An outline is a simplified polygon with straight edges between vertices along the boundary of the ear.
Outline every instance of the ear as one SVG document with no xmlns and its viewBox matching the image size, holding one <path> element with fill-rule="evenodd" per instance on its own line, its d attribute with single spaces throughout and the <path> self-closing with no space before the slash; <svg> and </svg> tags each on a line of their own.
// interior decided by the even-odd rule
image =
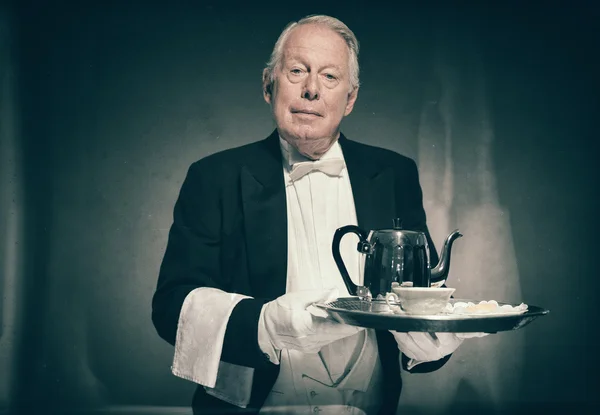
<svg viewBox="0 0 600 415">
<path fill-rule="evenodd" d="M 348 95 L 348 99 L 345 110 L 344 115 L 345 116 L 349 115 L 352 111 L 357 98 L 358 92 L 359 87 L 355 87 Z"/>
<path fill-rule="evenodd" d="M 263 91 L 263 97 L 268 104 L 271 104 L 272 90 L 272 83 L 269 78 L 268 70 L 265 68 L 263 71 L 262 81 Z"/>
</svg>

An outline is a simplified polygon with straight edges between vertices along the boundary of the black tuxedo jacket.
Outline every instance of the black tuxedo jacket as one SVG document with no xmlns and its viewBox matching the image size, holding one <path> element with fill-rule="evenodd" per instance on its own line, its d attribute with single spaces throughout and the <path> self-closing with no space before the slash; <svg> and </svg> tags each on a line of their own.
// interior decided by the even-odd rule
<svg viewBox="0 0 600 415">
<path fill-rule="evenodd" d="M 258 318 L 263 304 L 285 294 L 287 267 L 287 226 L 286 197 L 278 132 L 274 131 L 269 137 L 260 141 L 214 154 L 191 164 L 174 209 L 174 217 L 152 304 L 152 319 L 159 335 L 174 346 L 180 309 L 189 292 L 199 287 L 212 287 L 253 297 L 239 302 L 232 312 L 227 328 L 221 360 L 231 363 L 255 368 L 250 412 L 255 412 L 262 406 L 278 374 L 279 366 L 271 363 L 260 350 L 257 339 Z M 432 250 L 432 265 L 439 261 L 427 228 L 416 164 L 412 160 L 391 151 L 350 141 L 341 135 L 339 139 L 346 163 L 354 197 L 358 224 L 364 230 L 391 228 L 393 218 L 401 218 L 405 228 L 426 231 Z M 387 331 L 377 332 L 379 353 L 383 363 L 386 389 L 382 413 L 395 413 L 401 388 L 399 353 L 394 337 Z M 247 412 L 211 397 L 199 386 L 192 405 L 197 413 L 211 413 L 209 407 L 221 413 Z M 419 372 L 434 371 L 446 362 L 446 358 L 440 361 L 417 366 Z"/>
</svg>

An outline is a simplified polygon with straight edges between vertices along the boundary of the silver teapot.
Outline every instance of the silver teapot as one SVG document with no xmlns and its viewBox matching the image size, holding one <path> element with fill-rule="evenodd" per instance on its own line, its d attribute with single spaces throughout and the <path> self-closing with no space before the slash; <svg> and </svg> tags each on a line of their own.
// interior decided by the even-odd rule
<svg viewBox="0 0 600 415">
<path fill-rule="evenodd" d="M 385 297 L 386 293 L 391 292 L 392 283 L 412 283 L 412 287 L 430 287 L 432 283 L 441 281 L 447 277 L 449 269 L 452 245 L 455 239 L 463 236 L 457 229 L 448 235 L 442 248 L 438 264 L 432 270 L 430 264 L 430 250 L 425 233 L 423 232 L 402 229 L 401 219 L 393 219 L 393 229 L 373 230 L 367 232 L 357 226 L 351 225 L 343 226 L 335 231 L 332 246 L 332 251 L 334 259 L 350 294 L 365 299 L 377 298 L 379 296 Z M 342 237 L 350 232 L 356 234 L 360 239 L 357 245 L 357 250 L 361 253 L 360 260 L 360 271 L 363 278 L 363 286 L 357 286 L 351 279 L 341 256 L 339 247 Z"/>
</svg>

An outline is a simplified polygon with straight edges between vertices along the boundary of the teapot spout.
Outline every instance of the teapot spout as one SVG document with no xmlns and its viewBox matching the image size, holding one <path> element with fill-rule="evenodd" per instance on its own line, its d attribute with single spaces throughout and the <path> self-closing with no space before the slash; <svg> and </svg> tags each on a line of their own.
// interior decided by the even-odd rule
<svg viewBox="0 0 600 415">
<path fill-rule="evenodd" d="M 448 236 L 445 241 L 440 254 L 440 259 L 438 263 L 435 268 L 431 269 L 431 282 L 437 282 L 442 280 L 446 278 L 448 274 L 450 265 L 451 253 L 452 246 L 454 241 L 459 238 L 463 236 L 457 229 L 450 234 Z"/>
</svg>

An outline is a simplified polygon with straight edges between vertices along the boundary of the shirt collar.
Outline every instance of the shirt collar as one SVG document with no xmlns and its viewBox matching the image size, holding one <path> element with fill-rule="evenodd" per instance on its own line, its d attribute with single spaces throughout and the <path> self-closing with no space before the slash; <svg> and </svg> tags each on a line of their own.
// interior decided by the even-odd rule
<svg viewBox="0 0 600 415">
<path fill-rule="evenodd" d="M 295 164 L 300 162 L 313 161 L 299 153 L 296 149 L 280 136 L 279 135 L 280 146 L 283 160 L 285 166 L 289 169 Z M 319 160 L 333 159 L 337 158 L 344 159 L 342 150 L 340 145 L 337 140 L 331 147 Z"/>
</svg>

